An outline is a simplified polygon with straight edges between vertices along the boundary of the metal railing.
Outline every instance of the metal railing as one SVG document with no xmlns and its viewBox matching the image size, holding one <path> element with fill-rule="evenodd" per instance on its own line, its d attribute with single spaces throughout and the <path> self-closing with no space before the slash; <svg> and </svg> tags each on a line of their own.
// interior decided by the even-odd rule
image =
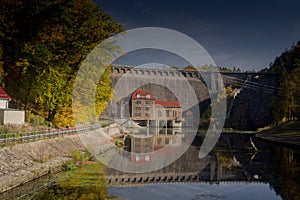
<svg viewBox="0 0 300 200">
<path fill-rule="evenodd" d="M 40 140 L 44 140 L 52 138 L 60 137 L 66 135 L 70 135 L 85 131 L 98 129 L 102 126 L 106 124 L 107 124 L 107 122 L 105 123 L 101 123 L 89 126 L 84 126 L 76 128 L 53 129 L 50 129 L 38 131 L 25 132 L 13 133 L 0 133 L 0 146 L 5 146 L 31 142 Z"/>
</svg>

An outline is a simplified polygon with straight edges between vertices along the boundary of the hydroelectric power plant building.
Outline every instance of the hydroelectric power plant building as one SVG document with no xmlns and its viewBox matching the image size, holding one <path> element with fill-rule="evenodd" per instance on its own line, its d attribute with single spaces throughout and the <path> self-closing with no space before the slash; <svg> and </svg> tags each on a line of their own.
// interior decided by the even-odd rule
<svg viewBox="0 0 300 200">
<path fill-rule="evenodd" d="M 182 109 L 180 104 L 178 101 L 156 100 L 154 96 L 151 92 L 145 90 L 137 89 L 132 94 L 129 100 L 124 99 L 119 102 L 117 112 L 118 117 L 123 118 L 128 117 L 125 113 L 126 110 L 129 110 L 129 118 L 137 122 L 141 125 L 147 126 L 152 125 L 156 126 L 175 127 L 181 127 L 182 123 Z"/>
</svg>

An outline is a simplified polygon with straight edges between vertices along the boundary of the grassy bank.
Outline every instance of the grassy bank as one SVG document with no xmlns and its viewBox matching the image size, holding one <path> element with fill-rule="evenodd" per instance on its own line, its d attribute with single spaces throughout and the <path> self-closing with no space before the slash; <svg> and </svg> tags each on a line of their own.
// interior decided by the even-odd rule
<svg viewBox="0 0 300 200">
<path fill-rule="evenodd" d="M 277 126 L 268 130 L 261 131 L 261 132 L 256 135 L 257 137 L 262 139 L 268 141 L 279 144 L 283 145 L 290 146 L 290 145 L 294 147 L 300 148 L 300 121 L 293 121 L 295 122 L 291 122 Z"/>
</svg>

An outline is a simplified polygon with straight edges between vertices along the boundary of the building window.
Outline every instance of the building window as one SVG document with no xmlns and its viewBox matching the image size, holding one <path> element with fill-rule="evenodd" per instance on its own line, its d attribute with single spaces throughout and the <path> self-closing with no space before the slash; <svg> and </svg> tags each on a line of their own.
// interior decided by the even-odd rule
<svg viewBox="0 0 300 200">
<path fill-rule="evenodd" d="M 174 111 L 173 109 L 173 117 L 176 117 L 176 113 L 177 114 L 175 109 Z"/>
<path fill-rule="evenodd" d="M 150 117 L 150 113 L 145 113 L 145 117 Z"/>
<path fill-rule="evenodd" d="M 145 161 L 149 161 L 150 159 L 149 155 L 146 155 L 145 157 Z"/>
<path fill-rule="evenodd" d="M 162 117 L 162 111 L 160 110 L 158 110 L 158 117 Z"/>
<path fill-rule="evenodd" d="M 160 145 L 162 145 L 162 138 L 158 138 L 157 140 L 157 144 Z"/>
<path fill-rule="evenodd" d="M 135 113 L 135 116 L 141 116 L 141 113 Z"/>
<path fill-rule="evenodd" d="M 147 105 L 150 105 L 154 102 L 150 101 L 145 101 L 146 106 Z"/>
<path fill-rule="evenodd" d="M 176 139 L 177 138 L 173 138 L 171 141 L 174 146 L 177 142 Z"/>
<path fill-rule="evenodd" d="M 166 117 L 169 117 L 169 110 L 166 110 Z"/>
<path fill-rule="evenodd" d="M 136 99 L 135 104 L 141 104 L 141 100 L 137 100 Z"/>
<path fill-rule="evenodd" d="M 141 107 L 135 107 L 136 112 L 137 111 L 141 111 Z"/>
<path fill-rule="evenodd" d="M 151 108 L 149 107 L 145 107 L 145 111 L 149 111 Z"/>
<path fill-rule="evenodd" d="M 169 138 L 165 138 L 165 145 L 168 145 L 169 143 Z"/>
</svg>

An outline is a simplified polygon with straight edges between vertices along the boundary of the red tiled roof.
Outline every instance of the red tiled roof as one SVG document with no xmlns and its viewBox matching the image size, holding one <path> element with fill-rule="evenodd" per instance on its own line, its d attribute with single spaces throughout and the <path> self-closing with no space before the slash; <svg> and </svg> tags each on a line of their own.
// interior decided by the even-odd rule
<svg viewBox="0 0 300 200">
<path fill-rule="evenodd" d="M 11 99 L 11 98 L 1 87 L 0 90 L 0 99 Z"/>
<path fill-rule="evenodd" d="M 152 93 L 145 90 L 138 89 L 133 93 L 131 98 L 134 99 L 144 99 L 155 100 L 155 103 L 157 105 L 159 105 L 165 107 L 181 107 L 180 103 L 177 101 L 168 101 L 160 100 L 156 100 L 155 99 Z"/>
<path fill-rule="evenodd" d="M 159 105 L 165 107 L 181 107 L 180 103 L 177 101 L 169 101 L 155 100 L 155 105 Z"/>
<path fill-rule="evenodd" d="M 154 98 L 153 94 L 145 90 L 144 90 L 139 89 L 135 91 L 132 95 L 132 99 L 147 99 L 154 100 Z"/>
</svg>

